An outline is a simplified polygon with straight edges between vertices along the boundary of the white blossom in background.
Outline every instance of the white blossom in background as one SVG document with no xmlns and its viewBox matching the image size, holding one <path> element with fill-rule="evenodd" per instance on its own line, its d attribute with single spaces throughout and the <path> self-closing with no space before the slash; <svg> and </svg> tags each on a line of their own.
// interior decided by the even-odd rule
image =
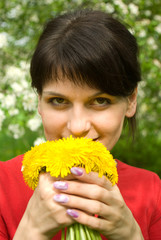
<svg viewBox="0 0 161 240">
<path fill-rule="evenodd" d="M 130 10 L 131 13 L 135 15 L 138 15 L 139 14 L 139 10 L 138 6 L 132 3 L 131 2 L 128 6 Z"/>
<path fill-rule="evenodd" d="M 161 97 L 161 91 L 160 89 L 158 96 Z M 159 104 L 161 105 L 161 101 Z"/>
<path fill-rule="evenodd" d="M 2 108 L 9 110 L 8 109 L 15 106 L 16 100 L 16 96 L 12 94 L 4 96 L 3 101 L 1 103 Z"/>
<path fill-rule="evenodd" d="M 11 9 L 7 14 L 7 18 L 8 17 L 12 19 L 17 17 L 22 13 L 22 9 L 21 5 L 17 5 L 16 7 Z"/>
<path fill-rule="evenodd" d="M 158 59 L 154 59 L 153 62 L 157 67 L 161 69 L 161 63 Z"/>
<path fill-rule="evenodd" d="M 27 127 L 32 131 L 37 131 L 40 126 L 41 126 L 42 122 L 40 117 L 38 116 L 33 117 L 35 118 L 29 119 L 29 121 L 27 123 Z"/>
<path fill-rule="evenodd" d="M 153 50 L 157 49 L 157 45 L 154 38 L 153 37 L 149 37 L 147 40 L 147 43 L 150 45 L 151 49 L 155 49 Z"/>
<path fill-rule="evenodd" d="M 21 60 L 19 64 L 21 69 L 26 70 L 24 71 L 29 71 L 30 65 L 28 62 Z"/>
<path fill-rule="evenodd" d="M 146 36 L 146 32 L 145 29 L 141 29 L 140 34 L 139 32 L 139 37 L 145 37 Z"/>
<path fill-rule="evenodd" d="M 25 43 L 26 45 L 29 40 L 30 40 L 28 36 L 26 36 L 22 38 L 15 41 L 14 40 L 14 45 L 17 46 L 25 46 Z"/>
<path fill-rule="evenodd" d="M 154 21 L 155 20 L 161 23 L 161 15 L 155 15 L 154 17 Z"/>
<path fill-rule="evenodd" d="M 34 142 L 34 147 L 36 145 L 40 145 L 42 143 L 46 142 L 45 138 L 41 137 L 37 138 Z"/>
<path fill-rule="evenodd" d="M 0 103 L 4 98 L 4 94 L 2 93 L 0 93 Z"/>
<path fill-rule="evenodd" d="M 135 29 L 133 28 L 128 28 L 129 32 L 133 35 L 135 35 Z"/>
<path fill-rule="evenodd" d="M 119 6 L 123 13 L 126 14 L 128 13 L 128 6 L 121 0 L 114 0 L 114 4 Z"/>
<path fill-rule="evenodd" d="M 82 0 L 74 0 L 72 1 L 79 5 L 82 4 Z M 52 0 L 48 0 L 46 1 L 50 1 Z"/>
<path fill-rule="evenodd" d="M 152 12 L 150 10 L 146 10 L 144 13 L 146 17 L 147 15 L 147 17 L 151 16 Z"/>
<path fill-rule="evenodd" d="M 36 110 L 37 106 L 37 100 L 36 93 L 33 91 L 28 92 L 30 91 L 26 92 L 25 92 L 23 97 L 23 101 L 22 103 L 25 111 L 29 111 L 30 112 Z"/>
<path fill-rule="evenodd" d="M 23 136 L 25 131 L 24 132 L 24 128 L 23 128 L 18 124 L 10 124 L 8 127 L 9 132 L 11 133 L 14 139 L 18 139 Z"/>
<path fill-rule="evenodd" d="M 144 129 L 143 129 L 141 133 L 144 137 L 146 137 L 148 133 L 148 131 Z"/>
<path fill-rule="evenodd" d="M 16 81 L 20 79 L 24 79 L 26 76 L 26 71 L 25 71 L 22 69 L 15 66 L 8 66 L 6 70 L 5 78 L 3 79 L 8 80 L 10 80 L 12 82 Z"/>
<path fill-rule="evenodd" d="M 161 34 L 161 23 L 155 27 L 156 32 L 160 34 Z"/>
<path fill-rule="evenodd" d="M 2 124 L 5 118 L 6 118 L 4 113 L 0 108 L 0 131 L 2 127 Z"/>
<path fill-rule="evenodd" d="M 148 108 L 147 104 L 143 103 L 144 104 L 141 104 L 140 108 L 139 108 L 141 113 L 146 113 L 148 109 Z"/>
<path fill-rule="evenodd" d="M 109 13 L 113 13 L 114 12 L 114 8 L 112 4 L 108 3 L 105 5 L 106 12 L 107 11 Z"/>
<path fill-rule="evenodd" d="M 45 2 L 46 4 L 50 4 L 54 1 L 52 0 L 46 0 Z"/>
<path fill-rule="evenodd" d="M 39 20 L 38 16 L 35 14 L 33 14 L 30 19 L 30 21 L 34 22 L 38 22 Z M 54 0 L 50 0 L 52 1 Z M 47 3 L 47 0 L 46 1 Z"/>
<path fill-rule="evenodd" d="M 24 90 L 28 90 L 28 92 L 31 88 L 30 83 L 25 79 L 27 78 L 23 78 L 23 80 L 22 78 L 20 82 L 19 80 L 19 85 L 20 83 L 23 89 Z"/>
<path fill-rule="evenodd" d="M 8 35 L 6 32 L 0 32 L 0 48 L 3 48 L 7 46 L 8 44 L 8 39 L 7 41 Z"/>
<path fill-rule="evenodd" d="M 13 91 L 16 95 L 20 95 L 22 93 L 23 89 L 23 88 L 22 84 L 18 83 L 19 82 L 15 82 L 11 84 L 11 87 Z"/>
<path fill-rule="evenodd" d="M 151 22 L 149 19 L 143 19 L 139 22 L 138 23 L 139 25 L 140 23 L 142 27 L 148 26 Z"/>
<path fill-rule="evenodd" d="M 146 82 L 145 81 L 141 81 L 138 87 L 138 96 L 142 98 L 142 100 L 145 96 L 146 95 L 144 89 L 146 85 Z"/>
<path fill-rule="evenodd" d="M 11 110 L 10 108 L 8 112 L 10 116 L 15 116 L 19 114 L 19 110 L 15 108 L 11 108 Z"/>
</svg>

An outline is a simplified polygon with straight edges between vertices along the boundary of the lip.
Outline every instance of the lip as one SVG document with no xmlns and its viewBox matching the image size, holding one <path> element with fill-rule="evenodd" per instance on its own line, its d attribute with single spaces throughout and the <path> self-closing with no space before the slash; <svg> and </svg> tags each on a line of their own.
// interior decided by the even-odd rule
<svg viewBox="0 0 161 240">
<path fill-rule="evenodd" d="M 94 138 L 90 137 L 89 138 L 93 140 L 91 141 L 97 141 L 101 138 L 98 137 Z M 61 139 L 65 138 L 67 137 L 63 137 Z M 73 135 L 72 137 L 74 137 Z"/>
<path fill-rule="evenodd" d="M 97 138 L 93 138 L 93 141 L 97 141 L 99 138 L 98 136 Z"/>
</svg>

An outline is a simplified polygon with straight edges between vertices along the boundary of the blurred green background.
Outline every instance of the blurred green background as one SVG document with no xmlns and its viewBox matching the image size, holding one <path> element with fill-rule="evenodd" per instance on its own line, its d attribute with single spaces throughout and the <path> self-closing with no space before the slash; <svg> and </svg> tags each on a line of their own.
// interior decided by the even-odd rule
<svg viewBox="0 0 161 240">
<path fill-rule="evenodd" d="M 127 127 L 123 132 L 122 137 L 115 147 L 112 152 L 114 157 L 129 164 L 154 171 L 161 176 L 161 159 L 160 155 L 161 143 L 161 50 L 161 16 L 160 14 L 161 4 L 160 0 L 101 0 L 38 0 L 1 0 L 0 3 L 0 161 L 5 161 L 28 150 L 36 143 L 40 142 L 43 137 L 43 132 L 40 120 L 36 110 L 37 102 L 35 93 L 31 91 L 30 85 L 29 66 L 30 60 L 37 41 L 45 22 L 51 17 L 68 10 L 88 7 L 96 9 L 101 9 L 113 15 L 125 23 L 129 30 L 133 32 L 138 41 L 140 52 L 139 56 L 142 72 L 142 81 L 139 87 L 138 108 L 137 119 L 138 123 L 135 140 L 133 142 L 128 135 Z"/>
</svg>

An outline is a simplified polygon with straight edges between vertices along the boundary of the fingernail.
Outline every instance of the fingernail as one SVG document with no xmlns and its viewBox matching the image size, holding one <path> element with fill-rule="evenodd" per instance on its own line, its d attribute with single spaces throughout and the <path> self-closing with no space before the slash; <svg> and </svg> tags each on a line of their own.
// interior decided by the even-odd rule
<svg viewBox="0 0 161 240">
<path fill-rule="evenodd" d="M 68 189 L 68 184 L 66 182 L 62 181 L 57 181 L 55 182 L 54 183 L 54 187 L 57 189 L 64 190 Z"/>
<path fill-rule="evenodd" d="M 80 168 L 76 167 L 72 167 L 71 169 L 71 173 L 75 175 L 80 176 L 83 174 L 83 170 Z"/>
<path fill-rule="evenodd" d="M 58 194 L 54 196 L 54 200 L 57 202 L 64 203 L 68 202 L 69 198 L 67 196 L 60 194 Z"/>
<path fill-rule="evenodd" d="M 72 217 L 77 218 L 79 216 L 78 212 L 75 211 L 71 209 L 67 209 L 67 214 L 71 216 Z"/>
</svg>

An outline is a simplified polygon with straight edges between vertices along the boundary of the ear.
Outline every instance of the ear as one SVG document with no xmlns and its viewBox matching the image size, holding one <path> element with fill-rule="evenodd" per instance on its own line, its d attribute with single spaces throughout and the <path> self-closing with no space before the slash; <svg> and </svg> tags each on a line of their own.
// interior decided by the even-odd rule
<svg viewBox="0 0 161 240">
<path fill-rule="evenodd" d="M 40 115 L 41 117 L 41 95 L 38 95 L 38 112 Z"/>
<path fill-rule="evenodd" d="M 128 107 L 126 113 L 126 117 L 130 118 L 133 117 L 136 112 L 137 100 L 137 88 L 135 88 L 135 89 L 131 95 L 127 97 L 129 98 L 127 99 L 128 101 Z"/>
</svg>

